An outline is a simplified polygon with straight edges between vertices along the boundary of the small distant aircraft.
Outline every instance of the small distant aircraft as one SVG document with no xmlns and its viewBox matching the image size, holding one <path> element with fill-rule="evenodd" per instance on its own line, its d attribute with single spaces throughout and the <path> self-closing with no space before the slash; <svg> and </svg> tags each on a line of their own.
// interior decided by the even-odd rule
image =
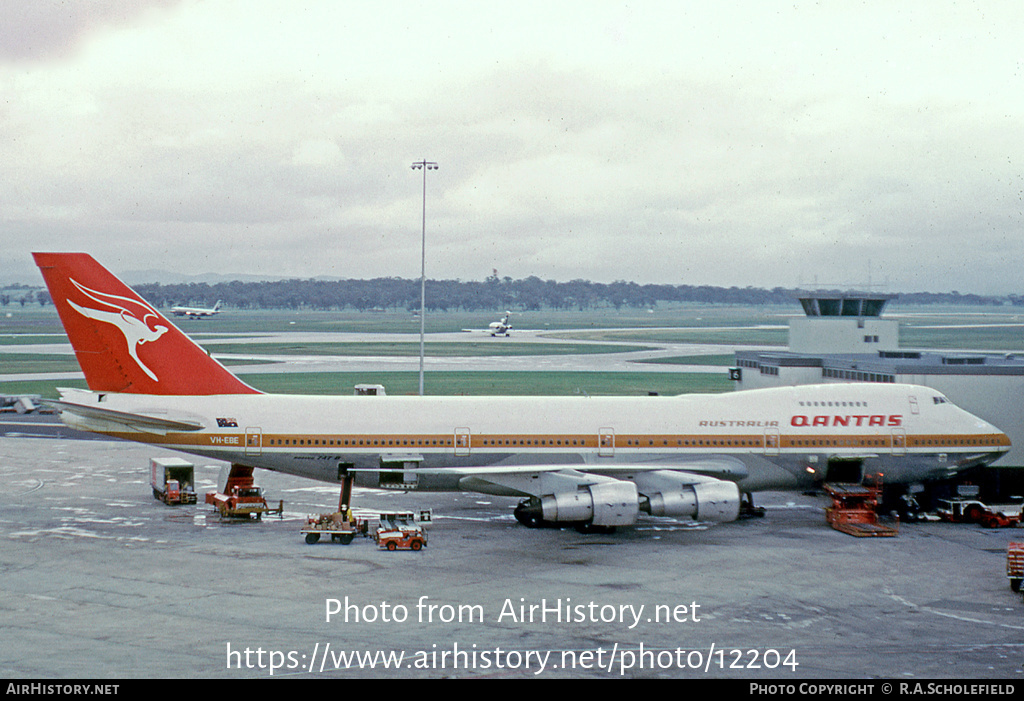
<svg viewBox="0 0 1024 701">
<path fill-rule="evenodd" d="M 184 316 L 191 318 L 201 318 L 215 315 L 219 313 L 222 302 L 219 299 L 213 308 L 202 308 L 179 306 L 172 307 L 172 314 L 179 317 Z"/>
<path fill-rule="evenodd" d="M 500 335 L 509 336 L 512 326 L 508 322 L 511 312 L 506 311 L 505 316 L 502 317 L 500 321 L 492 322 L 489 326 L 489 332 L 492 337 Z"/>
</svg>

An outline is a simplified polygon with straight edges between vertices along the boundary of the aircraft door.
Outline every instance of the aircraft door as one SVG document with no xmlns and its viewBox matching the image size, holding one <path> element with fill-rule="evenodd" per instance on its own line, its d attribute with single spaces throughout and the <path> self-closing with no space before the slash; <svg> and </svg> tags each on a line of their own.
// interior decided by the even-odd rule
<svg viewBox="0 0 1024 701">
<path fill-rule="evenodd" d="M 907 454 L 906 431 L 902 428 L 894 428 L 892 432 L 892 454 L 898 456 L 903 456 Z"/>
<path fill-rule="evenodd" d="M 598 455 L 601 457 L 614 457 L 615 439 L 614 429 L 610 428 L 599 428 L 598 445 Z"/>
<path fill-rule="evenodd" d="M 262 449 L 262 435 L 261 428 L 257 427 L 247 427 L 245 430 L 245 456 L 257 456 L 261 455 Z"/>
<path fill-rule="evenodd" d="M 833 458 L 827 462 L 824 478 L 824 482 L 843 483 L 857 484 L 862 482 L 864 478 L 864 468 L 862 459 Z"/>
<path fill-rule="evenodd" d="M 455 456 L 466 456 L 470 455 L 471 435 L 469 428 L 456 428 L 454 432 L 454 452 Z"/>
<path fill-rule="evenodd" d="M 764 437 L 764 450 L 766 456 L 778 456 L 780 451 L 780 435 L 778 429 L 772 428 L 774 429 L 766 429 Z"/>
</svg>

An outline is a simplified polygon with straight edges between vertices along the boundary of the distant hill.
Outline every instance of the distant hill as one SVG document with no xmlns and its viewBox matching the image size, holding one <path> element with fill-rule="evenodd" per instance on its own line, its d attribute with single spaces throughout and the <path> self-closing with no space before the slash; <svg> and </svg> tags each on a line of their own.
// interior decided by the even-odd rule
<svg viewBox="0 0 1024 701">
<path fill-rule="evenodd" d="M 241 274 L 206 273 L 195 275 L 187 275 L 163 270 L 152 269 L 148 270 L 131 270 L 119 275 L 123 281 L 132 286 L 147 284 L 174 285 L 189 284 L 203 284 L 212 285 L 234 281 L 249 282 L 271 282 L 286 279 L 282 277 Z"/>
<path fill-rule="evenodd" d="M 292 279 L 286 276 L 277 276 L 236 273 L 206 273 L 195 275 L 188 275 L 161 270 L 152 269 L 128 271 L 119 276 L 124 281 L 131 286 L 147 284 L 176 285 L 185 284 L 202 284 L 213 285 L 232 282 L 277 282 Z M 338 281 L 343 278 L 327 276 L 319 276 L 311 279 L 321 281 Z"/>
</svg>

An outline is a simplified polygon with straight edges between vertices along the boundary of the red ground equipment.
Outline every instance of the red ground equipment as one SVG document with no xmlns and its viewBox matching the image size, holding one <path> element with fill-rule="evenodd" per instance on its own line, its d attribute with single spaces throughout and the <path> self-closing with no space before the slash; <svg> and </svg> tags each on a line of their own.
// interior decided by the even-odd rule
<svg viewBox="0 0 1024 701">
<path fill-rule="evenodd" d="M 1020 523 L 1022 517 L 1020 504 L 1009 504 L 991 505 L 972 498 L 938 499 L 936 512 L 941 520 L 956 523 L 978 523 L 987 528 L 1010 527 Z"/>
<path fill-rule="evenodd" d="M 936 502 L 936 512 L 941 520 L 954 523 L 979 523 L 982 515 L 987 509 L 986 505 L 976 499 L 968 498 L 954 498 L 952 499 L 941 499 Z"/>
<path fill-rule="evenodd" d="M 1007 559 L 1007 575 L 1009 579 L 1011 590 L 1015 592 L 1021 592 L 1024 579 L 1024 542 L 1011 542 L 1008 544 Z"/>
<path fill-rule="evenodd" d="M 415 523 L 414 513 L 409 512 L 389 512 L 380 514 L 379 524 L 373 536 L 379 548 L 391 551 L 400 550 L 411 550 L 418 551 L 427 545 L 427 535 L 423 528 Z"/>
<path fill-rule="evenodd" d="M 859 537 L 892 537 L 897 535 L 897 529 L 879 524 L 876 509 L 881 497 L 881 488 L 855 484 L 826 484 L 822 486 L 832 499 L 832 506 L 826 508 L 826 519 L 831 528 Z"/>
<path fill-rule="evenodd" d="M 283 514 L 283 500 L 277 508 L 271 508 L 264 497 L 262 489 L 254 485 L 253 468 L 232 464 L 226 480 L 220 491 L 206 493 L 206 503 L 213 505 L 223 518 L 255 518 L 260 521 L 263 514 Z"/>
<path fill-rule="evenodd" d="M 1021 522 L 1021 513 L 1012 514 L 997 510 L 989 510 L 982 515 L 980 522 L 983 527 L 990 528 L 1002 528 L 1015 526 Z"/>
</svg>

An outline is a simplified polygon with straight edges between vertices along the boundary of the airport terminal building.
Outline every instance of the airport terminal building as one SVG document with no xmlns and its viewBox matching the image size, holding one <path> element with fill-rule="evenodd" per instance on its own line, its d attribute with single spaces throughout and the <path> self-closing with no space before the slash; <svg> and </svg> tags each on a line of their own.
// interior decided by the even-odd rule
<svg viewBox="0 0 1024 701">
<path fill-rule="evenodd" d="M 850 293 L 829 295 L 809 295 L 800 299 L 805 315 L 790 321 L 788 351 L 739 351 L 735 353 L 736 366 L 731 372 L 739 390 L 790 385 L 849 382 L 907 383 L 933 388 L 945 394 L 952 402 L 998 427 L 1010 437 L 1013 447 L 996 465 L 1006 467 L 1024 465 L 1024 354 L 959 351 L 901 349 L 899 343 L 899 325 L 896 320 L 880 318 L 890 296 Z"/>
</svg>

